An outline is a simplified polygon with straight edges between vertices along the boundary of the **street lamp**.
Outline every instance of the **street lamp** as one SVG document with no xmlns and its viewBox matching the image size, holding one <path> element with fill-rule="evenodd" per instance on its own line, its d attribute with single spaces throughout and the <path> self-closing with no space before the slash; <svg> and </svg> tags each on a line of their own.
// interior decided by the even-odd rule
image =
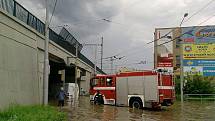
<svg viewBox="0 0 215 121">
<path fill-rule="evenodd" d="M 185 13 L 180 24 L 180 28 L 182 24 L 183 24 L 184 20 L 188 15 L 188 13 Z"/>
<path fill-rule="evenodd" d="M 180 85 L 181 99 L 182 104 L 183 102 L 183 81 L 184 77 L 183 72 L 183 41 L 180 41 L 180 52 L 181 50 L 180 55 L 181 53 L 180 58 Z M 185 13 L 182 20 L 180 24 L 180 31 L 182 31 L 181 28 L 181 26 L 186 16 L 187 18 L 188 14 L 189 13 Z"/>
</svg>

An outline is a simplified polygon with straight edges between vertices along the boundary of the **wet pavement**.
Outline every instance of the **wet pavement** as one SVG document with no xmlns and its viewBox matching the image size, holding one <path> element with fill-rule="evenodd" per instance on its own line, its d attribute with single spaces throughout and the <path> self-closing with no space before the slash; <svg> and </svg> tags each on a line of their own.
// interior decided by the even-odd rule
<svg viewBox="0 0 215 121">
<path fill-rule="evenodd" d="M 89 102 L 89 97 L 80 97 L 79 100 L 78 104 L 75 106 L 70 104 L 64 107 L 64 111 L 68 112 L 68 116 L 70 121 L 215 121 L 215 102 L 213 101 L 202 102 L 198 101 L 193 101 L 191 102 L 185 101 L 183 107 L 180 104 L 180 102 L 176 102 L 173 106 L 163 108 L 161 111 L 141 110 L 133 109 L 126 107 L 118 107 L 106 105 L 94 105 Z"/>
</svg>

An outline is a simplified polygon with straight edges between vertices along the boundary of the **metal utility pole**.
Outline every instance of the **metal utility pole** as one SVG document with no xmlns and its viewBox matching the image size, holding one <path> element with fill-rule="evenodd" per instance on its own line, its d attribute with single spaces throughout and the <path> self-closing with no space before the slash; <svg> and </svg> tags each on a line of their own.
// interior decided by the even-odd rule
<svg viewBox="0 0 215 121">
<path fill-rule="evenodd" d="M 118 60 L 119 60 L 125 57 L 125 56 L 120 57 L 116 57 L 117 55 L 109 57 L 103 58 L 104 59 L 110 59 L 111 63 L 111 74 L 113 74 L 113 63 L 114 65 L 113 61 Z"/>
<path fill-rule="evenodd" d="M 180 44 L 180 85 L 181 99 L 181 103 L 183 103 L 183 82 L 184 78 L 183 65 L 183 41 L 181 41 Z M 181 26 L 186 16 L 187 18 L 188 14 L 189 13 L 185 13 L 182 20 L 180 24 L 180 29 L 181 31 Z"/>
<path fill-rule="evenodd" d="M 103 56 L 103 36 L 101 39 L 102 43 L 101 41 L 101 71 L 103 68 L 103 58 L 102 60 Z"/>
<path fill-rule="evenodd" d="M 95 57 L 94 70 L 94 76 L 96 76 L 97 72 L 97 67 L 96 69 L 97 65 L 96 67 L 97 63 L 97 46 L 95 46 Z"/>
<path fill-rule="evenodd" d="M 95 71 L 97 71 L 96 66 L 97 68 L 96 64 L 97 66 L 97 46 L 102 46 L 102 44 L 81 44 L 84 46 L 95 46 L 95 53 L 94 51 L 95 56 L 94 67 L 94 74 L 95 76 L 97 72 Z"/>
<path fill-rule="evenodd" d="M 114 58 L 117 58 L 114 56 L 110 58 L 111 64 L 111 74 L 113 74 L 113 64 Z"/>
<path fill-rule="evenodd" d="M 45 53 L 44 54 L 44 68 L 43 83 L 43 104 L 46 105 L 48 104 L 48 87 L 49 71 L 49 47 L 48 48 L 49 44 L 49 26 L 48 28 L 49 24 L 49 13 L 48 8 L 49 10 L 48 5 L 48 0 L 46 0 L 46 14 L 45 29 L 45 36 L 44 49 Z"/>
</svg>

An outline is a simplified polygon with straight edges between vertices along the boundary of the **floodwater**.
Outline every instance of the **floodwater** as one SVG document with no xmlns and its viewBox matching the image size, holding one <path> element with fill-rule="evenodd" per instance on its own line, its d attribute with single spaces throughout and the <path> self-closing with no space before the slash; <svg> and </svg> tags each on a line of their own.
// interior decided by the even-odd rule
<svg viewBox="0 0 215 121">
<path fill-rule="evenodd" d="M 68 116 L 70 121 L 215 121 L 215 101 L 207 101 L 203 102 L 197 101 L 185 101 L 183 106 L 180 105 L 180 101 L 175 103 L 174 105 L 169 107 L 165 107 L 160 111 L 143 110 L 133 109 L 126 107 L 118 107 L 106 105 L 95 105 L 90 103 L 89 101 L 89 97 L 80 97 L 79 100 L 78 104 L 76 104 L 76 106 L 69 105 L 65 106 L 63 110 L 67 112 L 68 112 Z"/>
</svg>

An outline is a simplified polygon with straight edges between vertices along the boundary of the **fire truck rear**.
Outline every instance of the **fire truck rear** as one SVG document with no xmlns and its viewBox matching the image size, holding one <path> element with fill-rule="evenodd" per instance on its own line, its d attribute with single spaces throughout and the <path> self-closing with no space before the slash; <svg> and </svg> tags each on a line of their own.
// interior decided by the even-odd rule
<svg viewBox="0 0 215 121">
<path fill-rule="evenodd" d="M 91 80 L 90 96 L 90 100 L 93 101 L 95 100 L 95 97 L 98 93 L 102 95 L 103 99 L 103 104 L 109 104 L 119 106 L 127 106 L 135 108 L 159 108 L 162 106 L 168 106 L 172 105 L 175 98 L 174 83 L 172 77 L 172 75 L 167 73 L 160 73 L 152 71 L 145 71 L 141 72 L 130 72 L 122 73 L 115 75 L 99 75 L 95 77 L 95 78 Z"/>
</svg>

